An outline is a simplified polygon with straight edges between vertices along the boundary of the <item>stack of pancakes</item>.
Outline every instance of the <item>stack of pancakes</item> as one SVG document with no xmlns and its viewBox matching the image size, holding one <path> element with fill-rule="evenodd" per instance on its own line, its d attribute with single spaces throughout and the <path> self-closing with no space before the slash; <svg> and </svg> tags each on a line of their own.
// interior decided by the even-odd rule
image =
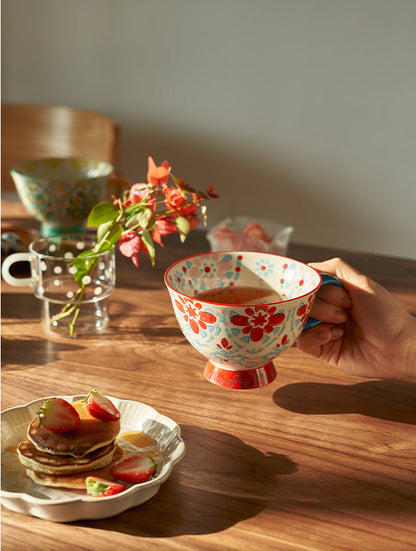
<svg viewBox="0 0 416 551">
<path fill-rule="evenodd" d="M 27 436 L 18 446 L 17 451 L 20 461 L 26 468 L 27 475 L 38 484 L 49 486 L 85 489 L 85 478 L 90 475 L 106 477 L 113 463 L 120 460 L 124 453 L 116 443 L 116 438 L 120 430 L 120 421 L 105 422 L 91 416 L 87 410 L 85 401 L 76 401 L 71 404 L 78 412 L 81 419 L 81 425 L 74 430 L 61 433 L 56 433 L 46 428 L 42 425 L 38 426 L 38 418 L 34 418 L 28 427 Z"/>
</svg>

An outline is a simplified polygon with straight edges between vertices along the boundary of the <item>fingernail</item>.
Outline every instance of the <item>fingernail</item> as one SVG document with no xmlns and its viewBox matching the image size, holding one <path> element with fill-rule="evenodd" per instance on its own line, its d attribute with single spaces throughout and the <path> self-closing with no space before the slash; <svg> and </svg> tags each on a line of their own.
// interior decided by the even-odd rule
<svg viewBox="0 0 416 551">
<path fill-rule="evenodd" d="M 343 310 L 336 310 L 334 313 L 334 322 L 340 323 L 346 321 L 348 317 L 347 313 Z"/>
</svg>

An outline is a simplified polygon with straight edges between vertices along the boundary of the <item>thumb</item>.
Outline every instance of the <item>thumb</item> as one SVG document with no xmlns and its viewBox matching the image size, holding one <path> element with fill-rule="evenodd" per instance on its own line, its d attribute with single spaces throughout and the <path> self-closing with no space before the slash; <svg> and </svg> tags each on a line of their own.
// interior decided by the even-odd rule
<svg viewBox="0 0 416 551">
<path fill-rule="evenodd" d="M 323 262 L 318 262 L 310 263 L 309 265 L 319 271 L 335 275 L 343 284 L 347 290 L 357 289 L 358 288 L 364 291 L 372 292 L 374 288 L 374 284 L 368 276 L 364 275 L 351 266 L 340 258 L 333 258 Z"/>
</svg>

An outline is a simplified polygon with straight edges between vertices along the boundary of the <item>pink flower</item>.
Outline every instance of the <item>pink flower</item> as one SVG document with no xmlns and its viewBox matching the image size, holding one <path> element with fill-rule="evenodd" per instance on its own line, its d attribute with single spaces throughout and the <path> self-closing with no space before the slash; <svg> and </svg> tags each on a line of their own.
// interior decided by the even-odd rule
<svg viewBox="0 0 416 551">
<path fill-rule="evenodd" d="M 175 214 L 158 218 L 155 222 L 155 225 L 160 236 L 168 235 L 173 233 L 177 233 L 177 228 L 173 219 L 177 216 L 176 212 Z M 189 220 L 190 226 L 191 231 L 196 228 L 200 222 L 198 216 L 194 214 L 184 216 Z"/>
<path fill-rule="evenodd" d="M 249 335 L 250 339 L 254 342 L 260 342 L 265 334 L 271 334 L 275 326 L 280 325 L 284 320 L 286 316 L 282 313 L 277 313 L 275 306 L 268 307 L 264 305 L 251 307 L 245 309 L 245 315 L 235 315 L 230 318 L 231 323 L 236 326 L 242 327 L 242 332 Z"/>
<path fill-rule="evenodd" d="M 166 203 L 167 207 L 173 210 L 180 209 L 184 203 L 184 197 L 182 193 L 178 188 L 165 186 L 163 190 L 166 197 Z"/>
<path fill-rule="evenodd" d="M 157 166 L 150 155 L 148 158 L 148 172 L 147 174 L 148 182 L 154 185 L 162 185 L 167 183 L 169 179 L 169 175 L 171 170 L 171 167 L 168 161 L 163 161 L 161 166 Z"/>
<path fill-rule="evenodd" d="M 172 233 L 176 233 L 178 231 L 176 226 L 172 220 L 168 216 L 164 216 L 155 221 L 156 230 L 151 231 L 152 239 L 158 244 L 163 247 L 162 236 L 168 235 Z"/>
<path fill-rule="evenodd" d="M 148 202 L 153 203 L 155 202 L 155 198 L 150 195 L 146 185 L 147 184 L 137 183 L 132 186 L 130 190 L 129 197 L 126 203 L 128 205 L 137 204 L 141 202 L 149 195 Z"/>
<path fill-rule="evenodd" d="M 182 193 L 178 188 L 165 186 L 163 190 L 166 198 L 166 205 L 169 209 L 174 210 L 176 215 L 187 217 L 195 213 L 198 208 L 198 203 L 200 202 L 197 197 L 193 193 L 193 203 L 187 203 Z"/>
<path fill-rule="evenodd" d="M 159 234 L 162 236 L 177 232 L 177 228 L 172 218 L 171 218 L 167 216 L 164 216 L 159 218 L 155 221 L 155 225 Z"/>
<path fill-rule="evenodd" d="M 137 268 L 139 265 L 139 259 L 138 254 L 142 251 L 147 253 L 147 250 L 140 236 L 136 232 L 132 231 L 128 231 L 121 236 L 119 240 L 119 248 L 121 253 L 125 256 L 131 258 L 133 263 Z"/>
<path fill-rule="evenodd" d="M 188 220 L 190 224 L 190 230 L 191 230 L 195 229 L 198 225 L 200 221 L 197 215 L 195 214 L 191 215 L 187 215 L 186 217 Z"/>
</svg>

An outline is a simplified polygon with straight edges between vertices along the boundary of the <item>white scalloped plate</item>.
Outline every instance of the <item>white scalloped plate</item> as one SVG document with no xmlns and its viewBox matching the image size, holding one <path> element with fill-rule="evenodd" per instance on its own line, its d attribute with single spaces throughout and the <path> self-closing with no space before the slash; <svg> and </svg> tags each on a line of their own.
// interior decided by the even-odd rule
<svg viewBox="0 0 416 551">
<path fill-rule="evenodd" d="M 34 417 L 35 413 L 48 397 L 33 401 L 25 405 L 6 410 L 1 413 L 2 432 L 1 447 L 2 452 L 1 477 L 1 495 L 2 503 L 11 510 L 49 520 L 60 522 L 68 522 L 77 520 L 106 518 L 114 516 L 130 508 L 138 506 L 152 498 L 170 475 L 176 463 L 181 460 L 185 452 L 185 446 L 180 434 L 180 428 L 173 420 L 159 413 L 152 407 L 139 402 L 109 397 L 121 413 L 121 433 L 131 431 L 143 431 L 157 441 L 158 465 L 155 477 L 145 483 L 133 485 L 123 492 L 114 496 L 99 498 L 95 498 L 79 491 L 54 488 L 37 485 L 26 476 L 24 467 L 20 463 L 13 448 L 25 437 L 28 424 Z M 61 396 L 69 402 L 84 398 L 86 396 Z"/>
</svg>

